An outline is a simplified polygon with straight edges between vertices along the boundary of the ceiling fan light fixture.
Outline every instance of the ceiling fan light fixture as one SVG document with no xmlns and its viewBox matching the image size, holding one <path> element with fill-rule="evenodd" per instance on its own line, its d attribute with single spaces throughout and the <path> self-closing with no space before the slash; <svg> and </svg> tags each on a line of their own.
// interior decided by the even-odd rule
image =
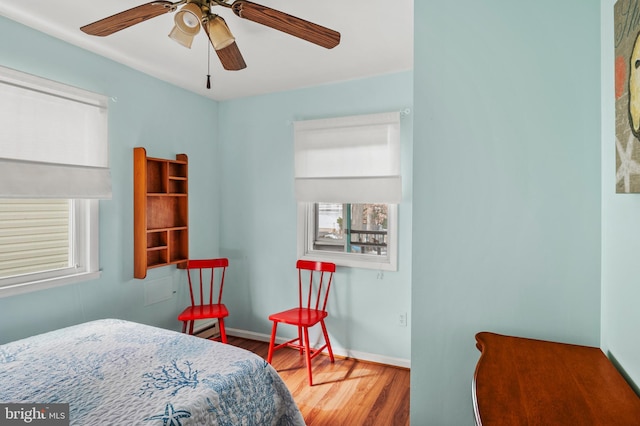
<svg viewBox="0 0 640 426">
<path fill-rule="evenodd" d="M 235 38 L 229 29 L 222 17 L 218 15 L 210 15 L 206 24 L 207 26 L 207 32 L 211 42 L 215 50 L 220 50 L 232 44 L 235 40 Z"/>
<path fill-rule="evenodd" d="M 177 42 L 183 46 L 189 48 L 191 48 L 192 43 L 195 35 L 185 33 L 180 30 L 178 26 L 174 26 L 169 34 L 169 38 Z"/>
<path fill-rule="evenodd" d="M 194 36 L 198 32 L 200 28 L 200 24 L 203 12 L 201 8 L 195 3 L 188 3 L 184 6 L 175 14 L 174 19 L 175 24 L 183 31 L 189 33 L 194 32 Z"/>
<path fill-rule="evenodd" d="M 179 10 L 174 17 L 175 25 L 169 34 L 169 37 L 173 40 L 190 49 L 194 38 L 200 31 L 200 21 L 202 17 L 202 10 L 196 3 L 188 3 Z"/>
</svg>

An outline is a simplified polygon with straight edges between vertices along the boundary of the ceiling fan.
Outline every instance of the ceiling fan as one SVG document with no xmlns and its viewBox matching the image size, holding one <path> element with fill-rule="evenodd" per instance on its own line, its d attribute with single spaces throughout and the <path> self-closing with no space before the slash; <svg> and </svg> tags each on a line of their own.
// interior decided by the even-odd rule
<svg viewBox="0 0 640 426">
<path fill-rule="evenodd" d="M 168 36 L 189 49 L 194 38 L 203 27 L 225 70 L 240 70 L 246 68 L 246 64 L 232 34 L 223 18 L 211 11 L 216 6 L 230 8 L 237 16 L 272 28 L 329 49 L 338 45 L 340 41 L 340 33 L 319 25 L 268 7 L 244 0 L 182 0 L 175 2 L 161 0 L 147 3 L 124 11 L 81 27 L 80 29 L 87 34 L 97 36 L 106 36 L 163 14 L 177 11 L 174 18 L 175 25 Z"/>
</svg>

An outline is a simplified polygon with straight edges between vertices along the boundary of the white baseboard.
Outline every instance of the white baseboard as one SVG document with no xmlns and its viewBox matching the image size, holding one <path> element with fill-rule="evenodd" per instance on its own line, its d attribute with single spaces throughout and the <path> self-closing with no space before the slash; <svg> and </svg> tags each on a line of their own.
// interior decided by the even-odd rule
<svg viewBox="0 0 640 426">
<path fill-rule="evenodd" d="M 332 345 L 333 354 L 341 357 L 357 359 L 358 360 L 371 362 L 405 368 L 410 368 L 410 360 L 399 358 L 390 357 L 382 355 L 363 352 L 350 350 Z M 270 340 L 270 335 L 243 330 L 226 328 L 227 335 L 229 335 L 258 341 L 269 342 Z M 283 338 L 277 338 L 275 343 L 282 343 L 287 339 Z"/>
</svg>

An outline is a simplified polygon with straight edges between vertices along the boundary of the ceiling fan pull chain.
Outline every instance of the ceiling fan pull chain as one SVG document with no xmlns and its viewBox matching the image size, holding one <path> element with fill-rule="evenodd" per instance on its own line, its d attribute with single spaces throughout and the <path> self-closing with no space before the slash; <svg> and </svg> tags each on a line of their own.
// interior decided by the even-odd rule
<svg viewBox="0 0 640 426">
<path fill-rule="evenodd" d="M 211 46 L 208 42 L 207 44 L 208 45 L 207 52 L 208 53 L 207 60 L 207 67 L 208 69 L 206 88 L 209 89 L 211 88 L 210 75 L 210 56 Z"/>
</svg>

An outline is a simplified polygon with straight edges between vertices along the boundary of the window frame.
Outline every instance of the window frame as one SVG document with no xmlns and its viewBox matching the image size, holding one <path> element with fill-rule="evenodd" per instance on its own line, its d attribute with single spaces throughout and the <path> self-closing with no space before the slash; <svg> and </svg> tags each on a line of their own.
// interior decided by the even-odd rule
<svg viewBox="0 0 640 426">
<path fill-rule="evenodd" d="M 339 266 L 386 271 L 397 271 L 398 245 L 398 204 L 386 203 L 388 207 L 387 232 L 388 243 L 386 256 L 371 255 L 359 253 L 353 253 L 319 250 L 313 248 L 315 237 L 315 223 L 316 219 L 314 203 L 297 202 L 297 250 L 298 258 L 304 260 L 315 260 L 332 262 Z"/>
<path fill-rule="evenodd" d="M 101 274 L 99 267 L 99 200 L 91 199 L 72 199 L 73 212 L 70 232 L 71 244 L 75 266 L 65 268 L 0 278 L 0 298 L 36 291 L 99 278 Z"/>
</svg>

